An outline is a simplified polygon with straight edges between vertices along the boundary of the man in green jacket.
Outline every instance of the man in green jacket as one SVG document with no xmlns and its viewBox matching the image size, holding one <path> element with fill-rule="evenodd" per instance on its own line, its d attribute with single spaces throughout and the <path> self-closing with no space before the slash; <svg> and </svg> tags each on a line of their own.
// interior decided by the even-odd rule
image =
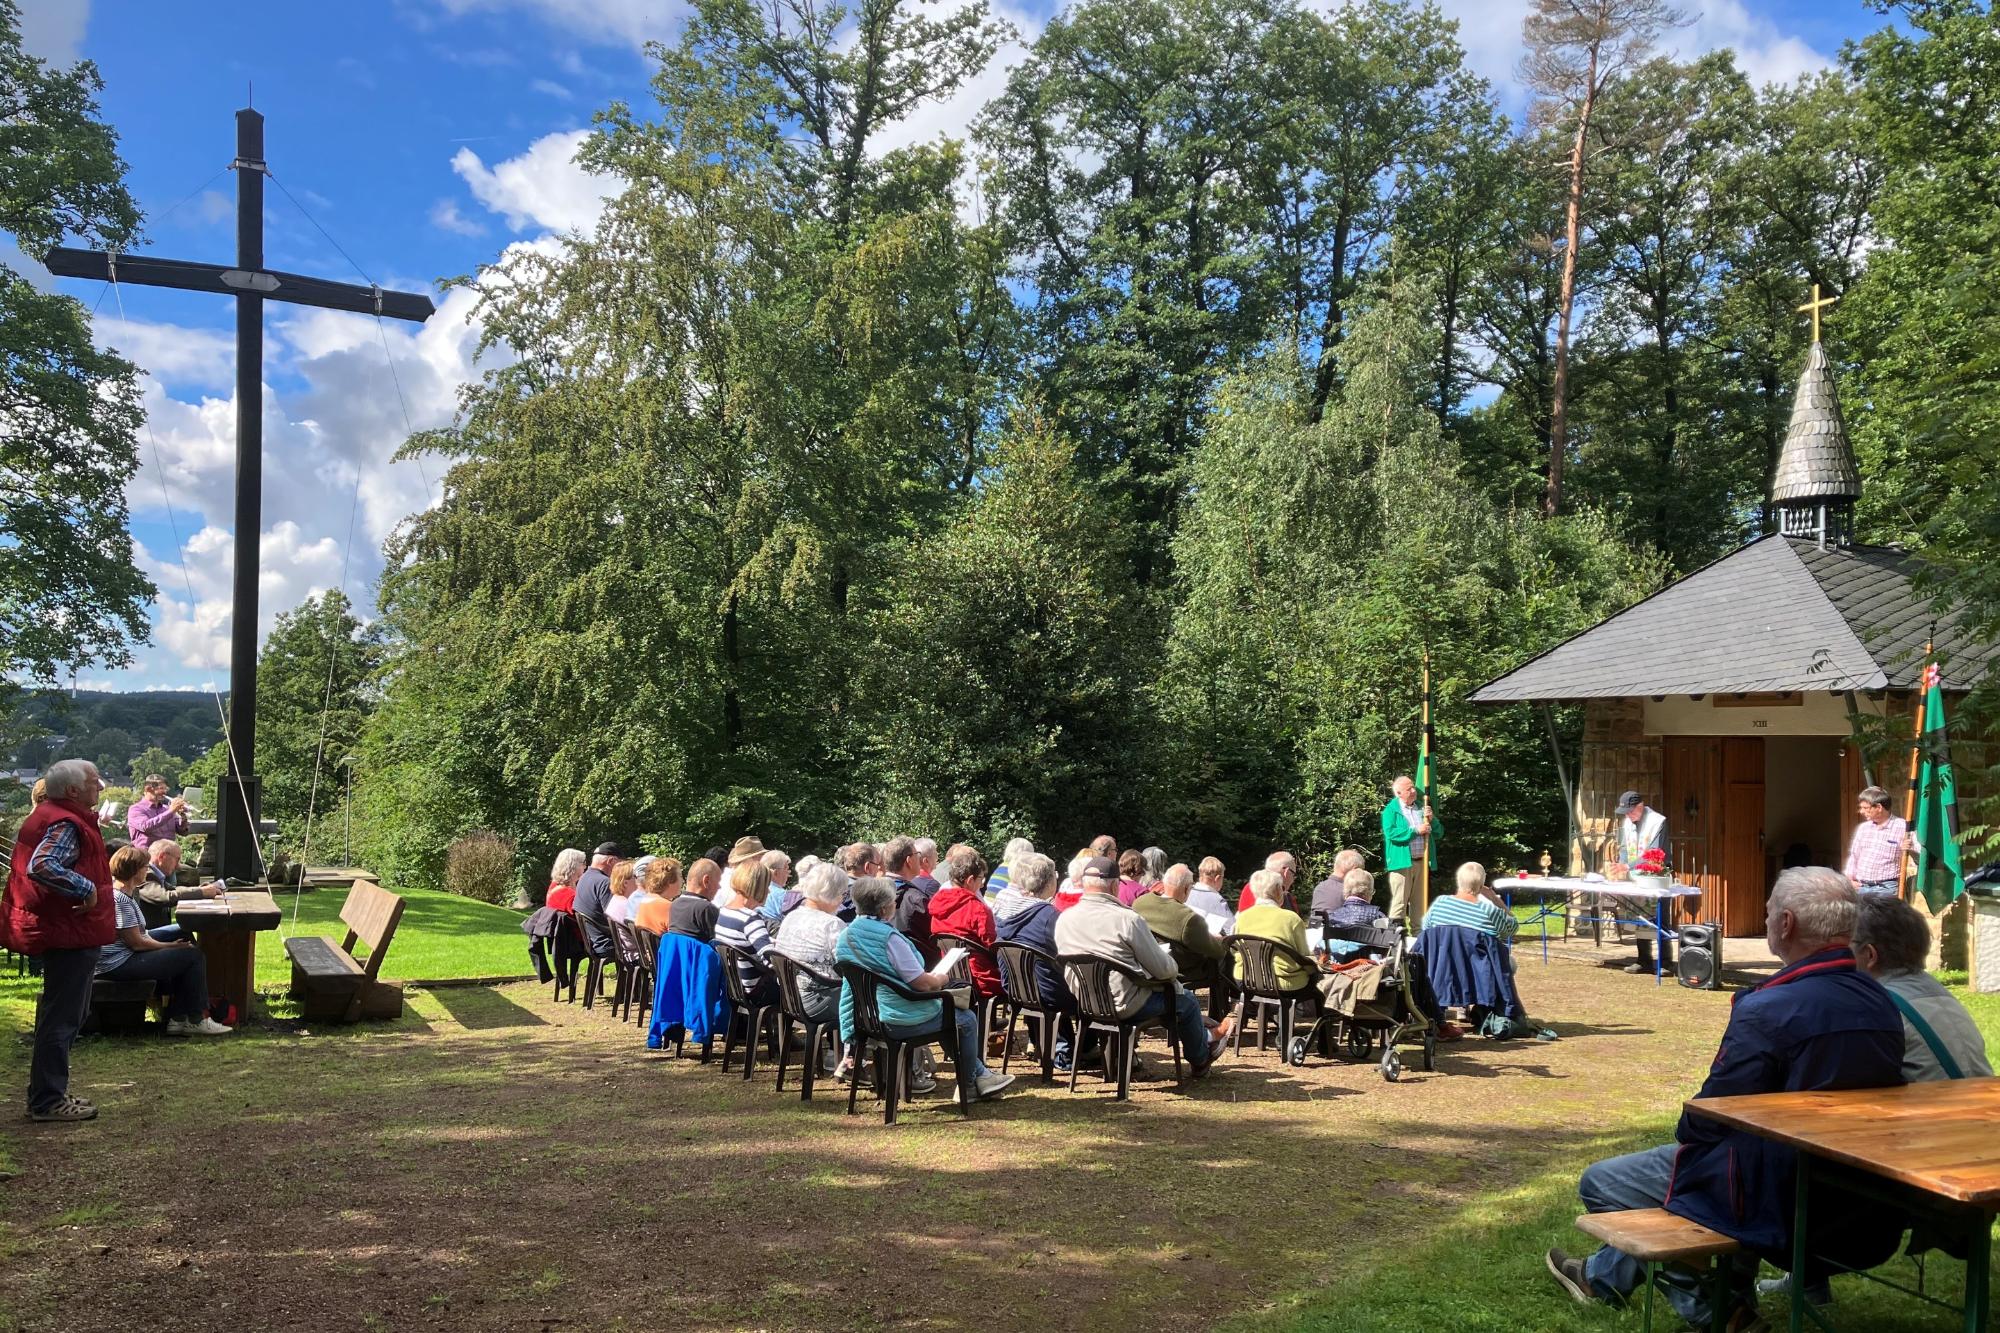
<svg viewBox="0 0 2000 1333">
<path fill-rule="evenodd" d="M 1381 819 L 1385 848 L 1385 862 L 1391 889 L 1390 917 L 1406 922 L 1420 921 L 1429 903 L 1428 878 L 1436 863 L 1435 838 L 1440 830 L 1426 802 L 1420 801 L 1414 782 L 1408 775 L 1400 775 L 1392 783 L 1392 798 L 1383 808 Z"/>
</svg>

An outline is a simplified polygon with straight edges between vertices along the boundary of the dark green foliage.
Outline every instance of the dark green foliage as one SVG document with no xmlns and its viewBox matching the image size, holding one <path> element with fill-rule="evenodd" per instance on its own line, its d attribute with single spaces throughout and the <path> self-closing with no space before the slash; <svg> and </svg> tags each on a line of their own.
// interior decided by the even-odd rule
<svg viewBox="0 0 2000 1333">
<path fill-rule="evenodd" d="M 132 365 L 93 343 L 86 313 L 74 299 L 38 290 L 10 268 L 0 266 L 0 484 L 0 704 L 18 681 L 48 684 L 84 665 L 124 666 L 147 633 L 144 608 L 154 589 L 132 559 L 124 486 L 137 468 L 138 386 Z M 99 76 L 89 61 L 62 71 L 22 52 L 16 4 L 0 3 L 0 224 L 33 259 L 68 237 L 115 248 L 131 243 L 140 217 L 123 184 L 124 169 L 112 131 L 98 117 Z"/>
<path fill-rule="evenodd" d="M 1423 649 L 1432 653 L 1441 815 L 1451 856 L 1516 856 L 1561 841 L 1560 802 L 1541 720 L 1525 710 L 1473 710 L 1463 698 L 1476 685 L 1650 589 L 1658 571 L 1633 561 L 1598 519 L 1587 514 L 1546 521 L 1499 507 L 1472 484 L 1423 401 L 1435 343 L 1419 318 L 1430 292 L 1378 293 L 1341 349 L 1348 391 L 1337 409 L 1313 423 L 1306 378 L 1282 359 L 1231 384 L 1220 420 L 1192 461 L 1192 504 L 1177 551 L 1183 598 L 1157 688 L 1165 753 L 1148 771 L 1183 845 L 1215 850 L 1239 865 L 1278 844 L 1315 857 L 1349 844 L 1376 848 L 1375 820 L 1393 777 L 1414 768 Z"/>
<path fill-rule="evenodd" d="M 1057 14 L 978 121 L 976 162 L 954 141 L 883 151 L 883 135 L 986 65 L 1001 31 L 982 5 L 931 18 L 905 0 L 869 0 L 854 11 L 702 0 L 676 45 L 656 48 L 655 109 L 607 108 L 583 156 L 626 186 L 593 234 L 510 256 L 480 279 L 486 336 L 507 349 L 450 426 L 407 446 L 449 459 L 443 501 L 399 530 L 379 599 L 389 652 L 359 744 L 357 808 L 373 865 L 405 883 L 439 883 L 455 840 L 488 829 L 537 877 L 557 850 L 613 837 L 684 855 L 747 831 L 800 849 L 906 830 L 997 845 L 1018 832 L 1060 851 L 1104 830 L 1242 866 L 1280 842 L 1310 855 L 1374 841 L 1387 780 L 1415 764 L 1420 660 L 1431 652 L 1446 853 L 1508 864 L 1562 844 L 1566 830 L 1544 719 L 1525 709 L 1470 709 L 1471 689 L 1768 525 L 1764 495 L 1809 334 L 1795 309 L 1814 281 L 1846 298 L 1827 330 L 1866 477 L 1863 538 L 1922 540 L 1947 568 L 1950 592 L 1999 625 L 1994 483 L 1996 156 L 1990 11 L 1962 0 L 1914 8 L 1910 29 L 1871 39 L 1842 71 L 1754 90 L 1727 54 L 1616 65 L 1593 94 L 1567 372 L 1564 515 L 1540 518 L 1554 427 L 1569 136 L 1505 123 L 1437 10 L 1378 1 L 1322 13 L 1287 0 L 1084 0 Z"/>
<path fill-rule="evenodd" d="M 1131 573 L 1132 526 L 1117 504 L 1077 473 L 1074 446 L 1031 409 L 1022 409 L 998 449 L 993 472 L 964 516 L 927 540 L 907 547 L 886 580 L 861 678 L 854 812 L 846 828 L 879 836 L 914 827 L 995 847 L 1016 834 L 1074 847 L 1108 828 L 1131 829 L 1145 820 L 1132 763 L 1141 739 L 1133 704 L 1160 643 L 1158 608 L 1135 587 Z"/>
<path fill-rule="evenodd" d="M 258 713 L 254 766 L 263 786 L 262 815 L 279 823 L 279 847 L 293 858 L 321 860 L 332 838 L 345 785 L 343 766 L 354 752 L 372 701 L 384 652 L 380 630 L 360 624 L 346 595 L 334 588 L 278 616 L 259 656 Z M 228 767 L 224 744 L 220 741 L 185 770 L 183 781 L 213 789 Z"/>
<path fill-rule="evenodd" d="M 220 738 L 220 721 L 214 695 L 182 691 L 116 693 L 99 691 L 39 690 L 24 694 L 0 733 L 21 737 L 11 755 L 17 766 L 38 768 L 69 754 L 94 758 L 105 748 L 99 738 L 112 730 L 123 735 L 124 762 L 106 774 L 107 780 L 123 780 L 135 753 L 164 754 L 161 765 L 184 763 L 178 756 L 203 753 Z M 52 737 L 65 737 L 60 754 L 51 753 Z"/>
</svg>

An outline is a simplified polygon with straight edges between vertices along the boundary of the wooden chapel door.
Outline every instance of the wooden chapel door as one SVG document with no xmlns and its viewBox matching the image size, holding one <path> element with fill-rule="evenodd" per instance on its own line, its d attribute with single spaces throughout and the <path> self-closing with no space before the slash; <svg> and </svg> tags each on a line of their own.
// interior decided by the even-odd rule
<svg viewBox="0 0 2000 1333">
<path fill-rule="evenodd" d="M 1728 937 L 1763 935 L 1768 887 L 1764 835 L 1765 797 L 1765 747 L 1762 737 L 1728 737 L 1721 740 L 1721 873 L 1723 882 L 1719 918 Z"/>
<path fill-rule="evenodd" d="M 1721 861 L 1720 831 L 1723 794 L 1720 784 L 1721 744 L 1719 737 L 1665 737 L 1662 758 L 1662 792 L 1658 808 L 1667 820 L 1673 879 L 1702 889 L 1702 897 L 1692 904 L 1682 901 L 1682 920 L 1720 921 Z"/>
</svg>

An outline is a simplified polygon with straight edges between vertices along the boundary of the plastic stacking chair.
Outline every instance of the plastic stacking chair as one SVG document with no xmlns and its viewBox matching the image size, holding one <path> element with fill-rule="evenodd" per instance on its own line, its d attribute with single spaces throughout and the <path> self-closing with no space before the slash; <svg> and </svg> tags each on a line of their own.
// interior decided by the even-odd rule
<svg viewBox="0 0 2000 1333">
<path fill-rule="evenodd" d="M 1030 945 L 1002 942 L 996 950 L 1003 982 L 1003 992 L 1008 1009 L 1007 1046 L 1002 1059 L 1002 1073 L 1007 1072 L 1016 1022 L 1023 1019 L 1039 1025 L 1037 1044 L 1041 1061 L 1043 1083 L 1051 1083 L 1054 1076 L 1054 1047 L 1063 1010 L 1054 998 L 1044 995 L 1037 963 L 1058 969 L 1062 966 L 1056 957 Z"/>
<path fill-rule="evenodd" d="M 1184 1082 L 1183 1055 L 1175 1019 L 1174 1001 L 1180 990 L 1175 981 L 1158 979 L 1108 959 L 1088 954 L 1064 954 L 1059 957 L 1067 972 L 1080 1014 L 1077 1037 L 1079 1050 L 1089 1030 L 1105 1033 L 1104 1068 L 1106 1081 L 1112 1081 L 1116 1062 L 1117 1100 L 1128 1100 L 1138 1035 L 1143 1028 L 1158 1027 L 1163 1031 L 1174 1057 L 1176 1084 Z M 1122 976 L 1142 989 L 1164 991 L 1168 1002 L 1160 1015 L 1145 1018 L 1121 1016 L 1111 988 L 1112 975 Z M 1075 1090 L 1079 1060 L 1072 1060 L 1070 1090 Z"/>
<path fill-rule="evenodd" d="M 955 947 L 964 948 L 969 956 L 978 955 L 994 960 L 994 951 L 977 941 L 965 936 L 949 933 L 937 933 L 932 938 L 940 955 Z M 996 993 L 978 1001 L 978 1015 L 980 1022 L 980 1050 L 984 1053 L 987 1040 L 993 1030 L 998 1006 L 1004 996 Z M 947 985 L 973 987 L 973 981 L 968 961 L 962 960 L 947 978 Z"/>
<path fill-rule="evenodd" d="M 631 1018 L 636 1003 L 639 1021 L 644 1024 L 651 1009 L 654 986 L 657 951 L 657 935 L 651 952 L 642 940 L 637 928 L 626 922 L 610 922 L 621 975 L 622 1018 Z"/>
<path fill-rule="evenodd" d="M 1274 963 L 1284 957 L 1305 969 L 1308 976 L 1318 975 L 1314 962 L 1282 942 L 1238 934 L 1227 942 L 1236 964 L 1236 1022 L 1232 1040 L 1232 1054 L 1239 1054 L 1249 1004 L 1256 1004 L 1259 1024 L 1258 1051 L 1265 1049 L 1269 1032 L 1269 1020 L 1274 1011 L 1278 1018 L 1278 1050 L 1280 1061 L 1303 1064 L 1303 1051 L 1293 1060 L 1292 1041 L 1299 1006 L 1316 1004 L 1317 994 L 1308 983 L 1307 987 L 1287 990 L 1281 986 Z"/>
<path fill-rule="evenodd" d="M 838 963 L 835 970 L 851 990 L 857 1063 L 849 1088 L 848 1114 L 854 1114 L 860 1079 L 859 1065 L 870 1052 L 878 1052 L 878 1083 L 882 1090 L 885 1126 L 895 1124 L 898 1105 L 904 1098 L 904 1082 L 907 1076 L 907 1051 L 913 1046 L 937 1044 L 954 1063 L 961 1113 L 968 1117 L 977 1092 L 973 1071 L 958 1059 L 955 1006 L 950 996 L 938 992 L 920 993 L 855 963 Z M 880 1016 L 878 996 L 884 988 L 910 1001 L 937 1003 L 940 1009 L 938 1028 L 913 1035 L 894 1035 Z"/>
<path fill-rule="evenodd" d="M 810 1102 L 818 1074 L 822 1038 L 830 1039 L 837 1048 L 839 1037 L 838 1017 L 815 1017 L 805 1007 L 803 986 L 808 979 L 837 985 L 838 978 L 774 949 L 767 956 L 768 967 L 779 984 L 779 1049 L 776 1089 L 783 1093 L 794 1025 L 803 1026 L 805 1037 L 800 1100 Z"/>
<path fill-rule="evenodd" d="M 779 1005 L 775 1000 L 753 1005 L 750 987 L 743 981 L 743 969 L 738 966 L 738 960 L 754 971 L 766 971 L 763 962 L 753 954 L 719 942 L 712 945 L 720 959 L 724 988 L 731 1001 L 732 1014 L 724 1042 L 723 1071 L 727 1073 L 737 1039 L 738 1023 L 744 1024 L 744 1058 L 742 1078 L 747 1081 L 753 1076 L 756 1047 L 767 1025 L 775 1036 L 778 1029 Z"/>
</svg>

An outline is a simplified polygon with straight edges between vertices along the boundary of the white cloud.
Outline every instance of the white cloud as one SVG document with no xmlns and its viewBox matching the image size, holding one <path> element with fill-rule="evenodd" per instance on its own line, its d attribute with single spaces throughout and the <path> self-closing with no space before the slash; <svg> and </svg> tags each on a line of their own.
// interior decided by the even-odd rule
<svg viewBox="0 0 2000 1333">
<path fill-rule="evenodd" d="M 547 78 L 534 78 L 528 85 L 530 90 L 564 101 L 571 100 L 573 95 L 570 89 L 561 84 Z"/>
<path fill-rule="evenodd" d="M 460 210 L 456 201 L 445 199 L 437 202 L 431 210 L 430 219 L 433 224 L 442 230 L 460 235 L 475 237 L 485 235 L 486 227 L 477 220 L 465 217 Z"/>
<path fill-rule="evenodd" d="M 155 377 L 201 388 L 222 388 L 234 381 L 235 349 L 233 336 L 219 331 L 134 321 L 100 311 L 93 323 L 96 342 L 115 349 Z"/>
<path fill-rule="evenodd" d="M 234 217 L 236 210 L 236 202 L 217 190 L 204 190 L 195 202 L 197 215 L 205 223 L 212 225 Z"/>
<path fill-rule="evenodd" d="M 1771 18 L 1751 13 L 1742 0 L 1707 0 L 1694 10 L 1692 23 L 1666 36 L 1659 45 L 1663 52 L 1684 59 L 1726 47 L 1735 50 L 1739 67 L 1756 83 L 1792 81 L 1802 74 L 1830 66 L 1833 61 L 1799 37 L 1783 32 Z M 1518 66 L 1524 53 L 1520 27 L 1531 6 L 1528 0 L 1441 0 L 1442 11 L 1457 22 L 1468 66 L 1491 82 L 1505 105 L 1517 112 L 1525 98 Z M 1339 3 L 1328 3 L 1328 10 L 1340 9 Z"/>
<path fill-rule="evenodd" d="M 489 166 L 471 148 L 462 148 L 452 157 L 451 165 L 483 206 L 504 217 L 512 230 L 522 233 L 531 227 L 560 232 L 590 229 L 602 213 L 605 200 L 617 190 L 616 181 L 586 173 L 573 159 L 590 130 L 551 133 L 535 141 L 524 153 Z"/>
<path fill-rule="evenodd" d="M 526 10 L 572 37 L 641 47 L 647 41 L 672 41 L 686 6 L 671 0 L 440 0 L 441 7 L 454 17 L 481 11 Z"/>
<path fill-rule="evenodd" d="M 1781 31 L 1770 18 L 1750 13 L 1741 0 L 1708 0 L 1689 27 L 1678 32 L 1666 48 L 1683 58 L 1712 50 L 1730 48 L 1735 51 L 1738 65 L 1755 85 L 1792 82 L 1802 75 L 1832 66 L 1832 59 L 1799 38 Z"/>
<path fill-rule="evenodd" d="M 267 332 L 267 355 L 286 374 L 286 390 L 264 385 L 264 508 L 260 554 L 259 634 L 305 597 L 338 585 L 366 612 L 382 565 L 382 544 L 401 522 L 436 502 L 441 462 L 391 461 L 411 433 L 450 423 L 460 389 L 486 368 L 477 356 L 479 329 L 468 321 L 478 293 L 455 288 L 422 326 L 306 307 L 273 313 Z M 140 673 L 153 677 L 174 661 L 180 670 L 214 671 L 226 668 L 232 579 L 235 436 L 233 377 L 216 366 L 233 364 L 233 345 L 218 331 L 126 320 L 99 320 L 99 339 L 120 345 L 149 375 L 142 392 L 149 424 L 141 433 L 141 467 L 127 490 L 135 519 L 171 525 L 181 549 L 164 540 L 138 554 L 160 592 L 152 615 L 157 652 Z M 507 252 L 555 249 L 557 242 L 546 237 L 511 244 Z M 167 383 L 182 393 L 199 384 L 217 390 L 186 402 L 168 395 Z"/>
<path fill-rule="evenodd" d="M 173 558 L 163 559 L 141 549 L 141 562 L 161 591 L 153 613 L 154 640 L 174 655 L 183 666 L 201 670 L 225 670 L 229 667 L 234 541 L 229 531 L 209 524 L 188 537 Z M 311 537 L 296 523 L 286 519 L 263 532 L 259 550 L 259 638 L 268 633 L 278 615 L 341 583 L 343 551 L 333 536 Z"/>
<path fill-rule="evenodd" d="M 20 0 L 20 35 L 25 52 L 60 66 L 72 65 L 79 57 L 84 36 L 89 24 L 92 0 Z"/>
</svg>

